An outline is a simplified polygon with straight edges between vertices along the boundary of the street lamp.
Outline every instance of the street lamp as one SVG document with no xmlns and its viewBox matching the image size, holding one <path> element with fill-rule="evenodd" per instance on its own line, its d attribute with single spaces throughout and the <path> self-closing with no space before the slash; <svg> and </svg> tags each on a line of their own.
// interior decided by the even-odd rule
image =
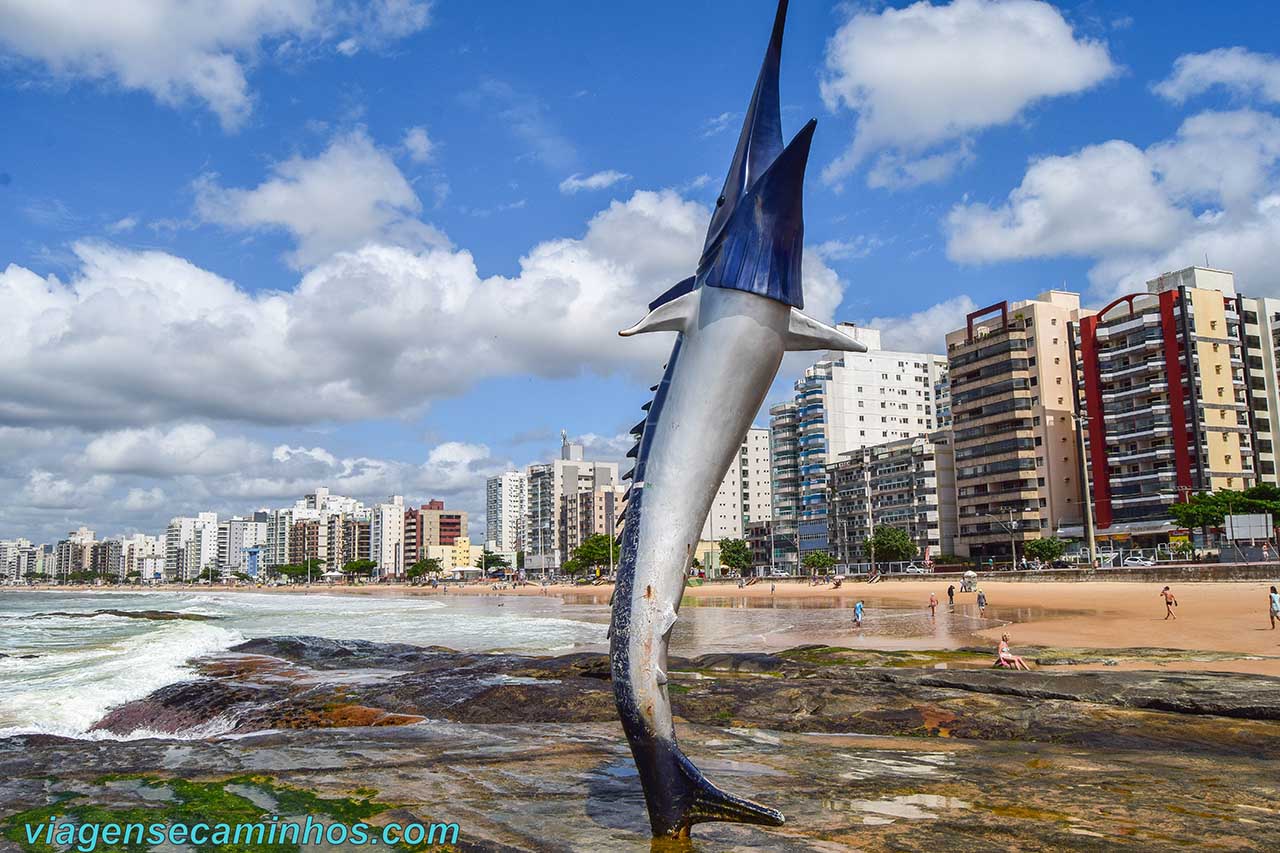
<svg viewBox="0 0 1280 853">
<path fill-rule="evenodd" d="M 1002 527 L 1010 536 L 1011 550 L 1011 570 L 1016 571 L 1017 567 L 1016 536 L 1018 529 L 1014 516 L 1017 511 L 1014 507 L 1008 507 L 1004 509 L 1009 512 L 1009 521 L 1007 525 L 1002 519 L 990 514 L 986 516 L 994 521 Z"/>
<path fill-rule="evenodd" d="M 1093 507 L 1084 434 L 1089 422 L 1088 416 L 1071 413 L 1077 429 L 1079 459 L 1083 502 L 1084 500 L 1083 526 L 1088 548 L 1090 570 L 1094 569 L 1097 565 L 1097 550 L 1093 514 Z"/>
</svg>

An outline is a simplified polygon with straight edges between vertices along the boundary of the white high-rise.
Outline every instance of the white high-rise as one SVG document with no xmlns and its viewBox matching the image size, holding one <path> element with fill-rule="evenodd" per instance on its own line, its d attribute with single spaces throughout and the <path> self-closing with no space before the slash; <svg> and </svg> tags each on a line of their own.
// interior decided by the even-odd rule
<svg viewBox="0 0 1280 853">
<path fill-rule="evenodd" d="M 486 484 L 486 543 L 489 550 L 502 553 L 525 551 L 526 530 L 528 510 L 528 475 L 522 472 L 511 471 L 489 478 Z"/>
<path fill-rule="evenodd" d="M 752 427 L 748 432 L 737 456 L 725 475 L 704 525 L 701 537 L 704 541 L 716 541 L 729 538 L 744 538 L 749 523 L 769 520 L 772 510 L 772 492 L 769 429 Z"/>
<path fill-rule="evenodd" d="M 619 485 L 618 463 L 585 461 L 583 446 L 569 443 L 566 433 L 562 432 L 561 458 L 550 463 L 531 465 L 528 470 L 528 520 L 526 546 L 526 568 L 540 572 L 546 572 L 561 565 L 566 556 L 561 538 L 561 497 Z"/>
<path fill-rule="evenodd" d="M 793 567 L 806 551 L 828 550 L 827 464 L 836 462 L 846 452 L 901 439 L 926 435 L 943 425 L 939 422 L 948 419 L 948 363 L 945 355 L 881 350 L 879 331 L 841 323 L 839 328 L 867 345 L 867 353 L 827 353 L 796 382 L 794 400 L 770 408 L 773 475 L 774 563 Z"/>
<path fill-rule="evenodd" d="M 377 563 L 378 570 L 380 577 L 400 577 L 404 575 L 403 552 L 405 535 L 404 522 L 404 502 L 402 496 L 397 495 L 391 497 L 387 502 L 378 504 L 371 508 L 370 531 L 370 559 Z"/>
</svg>

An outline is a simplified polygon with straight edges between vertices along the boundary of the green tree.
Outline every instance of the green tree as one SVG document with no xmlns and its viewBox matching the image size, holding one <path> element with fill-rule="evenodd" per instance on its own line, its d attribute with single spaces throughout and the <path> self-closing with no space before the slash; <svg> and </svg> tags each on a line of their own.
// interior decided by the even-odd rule
<svg viewBox="0 0 1280 853">
<path fill-rule="evenodd" d="M 295 581 L 305 580 L 310 576 L 313 580 L 318 579 L 324 570 L 323 566 L 320 560 L 316 558 L 311 558 L 301 563 L 289 564 L 276 566 L 274 570 L 277 574 Z"/>
<path fill-rule="evenodd" d="M 606 566 L 612 564 L 616 566 L 619 560 L 619 550 L 612 538 L 604 534 L 593 534 L 585 539 L 574 552 L 573 556 L 583 568 L 588 568 Z"/>
<path fill-rule="evenodd" d="M 439 573 L 441 570 L 440 560 L 433 558 L 424 558 L 416 562 L 406 570 L 405 577 L 412 581 L 416 581 L 425 575 Z"/>
<path fill-rule="evenodd" d="M 562 572 L 572 578 L 584 570 L 583 564 L 575 557 L 564 562 L 561 567 Z"/>
<path fill-rule="evenodd" d="M 371 576 L 377 567 L 377 563 L 369 559 L 358 559 L 347 562 L 342 569 L 344 573 L 362 576 Z"/>
<path fill-rule="evenodd" d="M 811 575 L 826 574 L 831 567 L 835 565 L 835 560 L 831 555 L 824 551 L 814 551 L 806 554 L 803 560 L 803 566 Z"/>
<path fill-rule="evenodd" d="M 720 564 L 730 569 L 740 575 L 746 575 L 752 566 L 752 561 L 750 549 L 746 541 L 742 539 L 728 538 L 719 541 Z"/>
<path fill-rule="evenodd" d="M 912 559 L 918 554 L 918 548 L 907 532 L 901 529 L 886 525 L 882 525 L 875 528 L 874 534 L 865 541 L 864 546 L 869 554 L 873 554 L 876 561 L 898 562 Z"/>
<path fill-rule="evenodd" d="M 489 574 L 493 569 L 508 569 L 510 565 L 506 558 L 499 554 L 492 552 L 485 549 L 475 563 L 476 567 L 481 569 L 485 574 Z"/>
<path fill-rule="evenodd" d="M 1034 559 L 1039 559 L 1044 562 L 1051 562 L 1060 558 L 1067 551 L 1067 543 L 1055 537 L 1048 537 L 1028 541 L 1024 543 L 1023 550 L 1025 556 Z"/>
</svg>

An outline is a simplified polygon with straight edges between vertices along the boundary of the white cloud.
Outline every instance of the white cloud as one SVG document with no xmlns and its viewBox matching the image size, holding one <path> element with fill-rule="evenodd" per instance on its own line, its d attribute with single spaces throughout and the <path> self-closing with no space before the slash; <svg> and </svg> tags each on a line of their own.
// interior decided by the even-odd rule
<svg viewBox="0 0 1280 853">
<path fill-rule="evenodd" d="M 858 235 L 852 238 L 844 240 L 829 240 L 812 247 L 812 252 L 825 261 L 836 261 L 860 259 L 869 255 L 884 244 L 881 239 L 873 235 Z"/>
<path fill-rule="evenodd" d="M 1177 104 L 1219 86 L 1237 96 L 1252 97 L 1265 102 L 1280 103 L 1280 57 L 1252 52 L 1242 47 L 1218 48 L 1202 53 L 1181 55 L 1175 62 L 1171 76 L 1152 87 L 1157 94 Z"/>
<path fill-rule="evenodd" d="M 112 479 L 104 475 L 97 475 L 77 483 L 48 470 L 34 469 L 30 472 L 16 502 L 24 506 L 39 509 L 74 509 L 93 505 L 95 500 L 100 500 L 113 483 Z"/>
<path fill-rule="evenodd" d="M 872 318 L 863 325 L 869 328 L 880 330 L 882 346 L 888 350 L 945 353 L 945 334 L 965 325 L 965 316 L 978 308 L 969 296 L 961 295 L 907 315 Z"/>
<path fill-rule="evenodd" d="M 92 440 L 85 449 L 84 464 L 90 470 L 101 472 L 161 476 L 179 474 L 217 474 L 250 468 L 265 460 L 266 451 L 245 439 L 219 439 L 213 429 L 203 424 L 187 423 L 177 425 L 167 430 L 158 428 L 130 429 L 108 432 Z"/>
<path fill-rule="evenodd" d="M 824 169 L 824 180 L 836 183 L 849 175 L 868 156 L 881 150 L 886 156 L 873 170 L 874 185 L 900 186 L 943 178 L 967 159 L 965 141 L 983 129 L 1016 121 L 1028 107 L 1045 99 L 1086 91 L 1116 72 L 1105 43 L 1076 37 L 1067 21 L 1049 4 L 1032 0 L 956 0 L 943 6 L 920 1 L 906 8 L 856 12 L 828 42 L 821 91 L 829 110 L 845 108 L 858 112 L 853 141 L 843 155 Z M 948 144 L 941 154 L 929 150 Z"/>
<path fill-rule="evenodd" d="M 138 223 L 137 217 L 127 216 L 107 225 L 106 229 L 109 233 L 116 234 L 131 231 L 137 227 Z"/>
<path fill-rule="evenodd" d="M 1280 242 L 1280 119 L 1267 113 L 1241 110 L 1226 112 L 1204 112 L 1187 118 L 1174 136 L 1142 150 L 1120 139 L 1085 148 L 1075 154 L 1032 161 L 1022 182 L 1001 205 L 959 204 L 948 214 L 948 255 L 957 261 L 980 262 L 1071 255 L 1093 259 L 1089 277 L 1098 299 L 1143 290 L 1145 281 L 1163 272 L 1206 262 L 1236 272 L 1238 289 L 1251 295 L 1280 295 L 1280 278 L 1274 264 L 1274 246 Z"/>
<path fill-rule="evenodd" d="M 413 162 L 422 163 L 428 162 L 433 158 L 434 143 L 430 138 L 426 129 L 422 127 L 413 127 L 407 131 L 403 144 Z"/>
<path fill-rule="evenodd" d="M 586 176 L 576 173 L 565 179 L 559 185 L 560 192 L 564 194 L 573 194 L 585 190 L 595 190 L 604 189 L 614 185 L 631 179 L 630 175 L 614 170 L 604 170 Z"/>
<path fill-rule="evenodd" d="M 695 268 L 710 211 L 669 191 L 639 191 L 595 214 L 581 236 L 540 242 L 521 259 L 517 275 L 482 278 L 469 251 L 369 243 L 316 264 L 293 288 L 253 293 L 171 254 L 85 242 L 73 246 L 79 266 L 66 282 L 13 264 L 0 273 L 0 303 L 6 307 L 6 345 L 0 349 L 0 422 L 20 426 L 75 426 L 98 431 L 179 421 L 232 420 L 264 424 L 322 423 L 401 415 L 496 375 L 574 376 L 586 371 L 651 376 L 671 343 L 663 334 L 625 340 L 615 334 L 644 315 L 647 303 Z M 843 294 L 840 279 L 811 251 L 804 264 L 806 311 L 828 320 Z"/>
<path fill-rule="evenodd" d="M 717 135 L 725 131 L 730 125 L 735 117 L 735 114 L 730 112 L 724 112 L 708 119 L 703 124 L 701 130 L 701 136 L 704 138 L 709 138 Z"/>
<path fill-rule="evenodd" d="M 287 55 L 297 53 L 298 46 L 338 39 L 374 46 L 415 33 L 429 24 L 429 3 L 416 0 L 379 0 L 370 6 L 349 0 L 196 0 L 150 0 L 128 4 L 67 2 L 63 0 L 0 0 L 0 49 L 38 64 L 54 75 L 112 82 L 125 89 L 147 91 L 163 104 L 174 106 L 190 101 L 201 102 L 215 113 L 226 130 L 238 129 L 251 113 L 253 101 L 245 71 L 268 50 Z"/>
<path fill-rule="evenodd" d="M 148 489 L 136 488 L 130 488 L 122 503 L 122 507 L 126 510 L 138 512 L 143 511 L 157 510 L 164 506 L 167 497 L 163 489 L 159 487 L 153 487 Z"/>
<path fill-rule="evenodd" d="M 315 159 L 296 156 L 275 165 L 269 178 L 251 190 L 219 187 L 216 175 L 206 175 L 196 182 L 196 212 L 203 220 L 237 229 L 287 230 L 298 243 L 288 260 L 297 268 L 310 267 L 338 251 L 358 248 L 372 242 L 418 248 L 446 243 L 439 231 L 417 219 L 422 203 L 387 151 L 377 148 L 362 129 L 336 138 Z"/>
<path fill-rule="evenodd" d="M 994 207 L 983 204 L 956 205 L 947 217 L 948 255 L 958 261 L 991 261 L 1057 255 L 1090 255 L 1098 252 L 1154 248 L 1169 243 L 1189 221 L 1189 215 L 1173 205 L 1159 184 L 1144 153 L 1127 142 L 1110 141 L 1067 156 L 1043 158 L 1032 163 L 1019 187 L 1013 190 L 1004 204 Z"/>
</svg>

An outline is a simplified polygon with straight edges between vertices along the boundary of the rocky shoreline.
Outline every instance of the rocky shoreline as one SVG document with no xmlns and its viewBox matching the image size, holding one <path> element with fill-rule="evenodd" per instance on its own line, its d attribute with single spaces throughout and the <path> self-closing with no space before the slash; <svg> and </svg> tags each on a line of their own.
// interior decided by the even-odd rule
<svg viewBox="0 0 1280 853">
<path fill-rule="evenodd" d="M 687 748 L 714 779 L 784 809 L 790 823 L 777 833 L 737 826 L 699 828 L 700 849 L 828 850 L 843 845 L 938 851 L 973 849 L 1140 849 L 1183 841 L 1243 850 L 1280 846 L 1280 679 L 1233 673 L 1099 670 L 1012 672 L 992 669 L 989 649 L 886 653 L 810 646 L 775 654 L 717 654 L 670 660 L 672 702 Z M 302 637 L 253 640 L 198 664 L 198 676 L 112 710 L 95 728 L 118 737 L 144 729 L 188 738 L 90 742 L 33 736 L 0 740 L 0 807 L 7 815 L 44 807 L 55 797 L 87 798 L 97 809 L 129 807 L 138 792 L 100 783 L 103 778 L 139 773 L 146 791 L 172 776 L 226 786 L 243 773 L 260 773 L 318 796 L 339 797 L 360 789 L 383 809 L 460 822 L 469 849 L 647 849 L 642 800 L 615 720 L 607 658 L 593 652 L 545 658 Z M 1030 655 L 1048 661 L 1156 659 L 1187 653 L 1137 649 L 1084 652 L 1041 648 Z"/>
</svg>

